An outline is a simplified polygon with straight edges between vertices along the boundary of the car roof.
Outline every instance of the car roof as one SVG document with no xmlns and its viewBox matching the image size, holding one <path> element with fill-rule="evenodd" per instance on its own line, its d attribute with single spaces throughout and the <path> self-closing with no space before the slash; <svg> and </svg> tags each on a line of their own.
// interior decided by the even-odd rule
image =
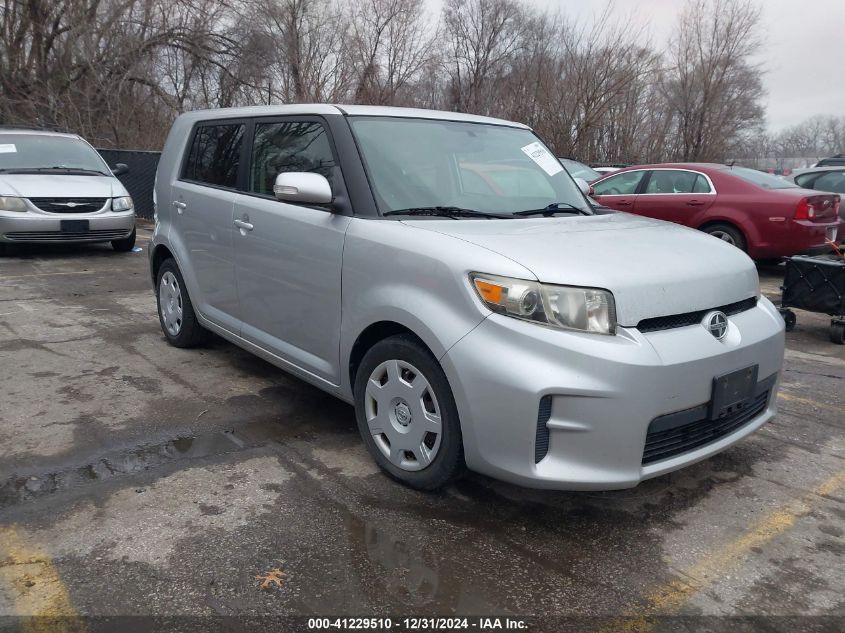
<svg viewBox="0 0 845 633">
<path fill-rule="evenodd" d="M 412 108 L 381 106 L 359 105 L 305 104 L 290 104 L 292 105 L 251 106 L 247 107 L 198 110 L 185 113 L 181 116 L 191 121 L 208 120 L 227 118 L 282 116 L 287 115 L 322 115 L 339 114 L 351 116 L 392 117 L 414 118 L 492 124 L 529 129 L 525 124 L 495 118 L 456 112 Z"/>
<path fill-rule="evenodd" d="M 50 130 L 21 127 L 0 127 L 0 135 L 22 135 L 45 136 L 50 136 L 72 138 L 80 138 L 78 135 L 70 133 L 61 132 Z"/>
<path fill-rule="evenodd" d="M 712 170 L 729 170 L 731 166 L 715 163 L 660 163 L 658 164 L 632 165 L 620 169 L 620 171 L 628 171 L 644 169 L 674 169 L 699 170 L 703 171 Z"/>
<path fill-rule="evenodd" d="M 845 171 L 845 165 L 829 165 L 831 166 L 826 166 L 803 168 L 793 170 L 787 178 L 792 179 L 796 176 L 812 173 L 818 173 L 836 171 Z"/>
</svg>

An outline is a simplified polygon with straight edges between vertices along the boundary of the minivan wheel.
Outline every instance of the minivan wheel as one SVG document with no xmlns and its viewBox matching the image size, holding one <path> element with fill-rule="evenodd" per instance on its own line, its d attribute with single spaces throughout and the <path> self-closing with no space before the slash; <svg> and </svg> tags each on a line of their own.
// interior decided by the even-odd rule
<svg viewBox="0 0 845 633">
<path fill-rule="evenodd" d="M 380 341 L 365 354 L 356 373 L 354 387 L 356 416 L 359 430 L 367 448 L 379 466 L 392 477 L 416 489 L 435 490 L 457 477 L 464 469 L 463 445 L 457 408 L 445 374 L 436 359 L 410 335 L 398 335 Z"/>
<path fill-rule="evenodd" d="M 209 333 L 199 324 L 190 299 L 182 276 L 174 259 L 168 258 L 160 267 L 157 275 L 156 292 L 160 324 L 163 332 L 169 343 L 175 347 L 186 348 L 197 346 L 207 341 Z"/>
<path fill-rule="evenodd" d="M 746 250 L 746 244 L 743 236 L 739 230 L 734 227 L 727 224 L 714 224 L 704 228 L 703 231 L 711 235 L 744 251 Z"/>
<path fill-rule="evenodd" d="M 134 227 L 131 234 L 128 237 L 111 241 L 111 244 L 114 250 L 118 252 L 129 252 L 134 248 L 136 240 L 136 230 Z"/>
</svg>

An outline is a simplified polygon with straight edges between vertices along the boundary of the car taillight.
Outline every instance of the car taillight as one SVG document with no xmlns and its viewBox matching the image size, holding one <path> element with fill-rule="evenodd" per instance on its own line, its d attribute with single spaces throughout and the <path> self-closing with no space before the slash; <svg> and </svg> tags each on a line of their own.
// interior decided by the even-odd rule
<svg viewBox="0 0 845 633">
<path fill-rule="evenodd" d="M 800 200 L 800 201 L 796 209 L 794 217 L 795 220 L 807 220 L 813 218 L 815 215 L 815 208 L 810 203 L 808 199 L 804 198 Z"/>
</svg>

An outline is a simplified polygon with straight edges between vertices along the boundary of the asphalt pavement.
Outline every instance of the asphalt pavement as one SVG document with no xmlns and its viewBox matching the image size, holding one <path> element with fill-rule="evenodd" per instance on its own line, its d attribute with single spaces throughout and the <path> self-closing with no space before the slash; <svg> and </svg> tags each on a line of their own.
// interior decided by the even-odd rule
<svg viewBox="0 0 845 633">
<path fill-rule="evenodd" d="M 840 630 L 845 619 L 845 395 L 845 348 L 828 342 L 828 317 L 798 311 L 798 328 L 789 335 L 777 418 L 736 446 L 704 462 L 625 491 L 594 493 L 531 491 L 473 474 L 434 495 L 407 490 L 378 472 L 359 441 L 352 408 L 218 338 L 203 349 L 181 350 L 167 345 L 159 329 L 145 252 L 115 253 L 106 245 L 23 248 L 0 260 L 0 615 L 55 616 L 54 627 L 93 627 L 104 616 L 184 616 L 180 626 L 200 622 L 207 628 L 221 616 L 278 616 L 274 630 L 307 628 L 307 622 L 287 616 L 421 617 L 467 615 L 523 618 L 532 630 L 669 630 L 687 622 L 693 631 L 731 621 L 732 626 L 788 626 L 795 630 Z M 783 267 L 760 268 L 763 292 L 777 297 Z M 150 230 L 141 229 L 138 244 L 145 249 Z M 0 617 L 0 629 L 22 624 Z"/>
</svg>

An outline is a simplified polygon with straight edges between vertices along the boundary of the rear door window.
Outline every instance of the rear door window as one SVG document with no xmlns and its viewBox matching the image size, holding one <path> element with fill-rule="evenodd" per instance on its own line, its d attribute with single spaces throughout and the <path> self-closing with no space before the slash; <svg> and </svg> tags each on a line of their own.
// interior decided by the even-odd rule
<svg viewBox="0 0 845 633">
<path fill-rule="evenodd" d="M 709 193 L 711 189 L 706 179 L 701 175 L 695 172 L 676 170 L 656 170 L 651 172 L 648 184 L 644 192 L 646 194 L 678 194 Z"/>
<path fill-rule="evenodd" d="M 593 185 L 594 195 L 598 196 L 605 195 L 633 195 L 636 191 L 645 173 L 644 171 L 631 171 L 614 175 Z"/>
<path fill-rule="evenodd" d="M 225 188 L 236 188 L 245 126 L 241 123 L 227 124 L 200 124 L 196 129 L 183 169 L 182 179 Z"/>
<path fill-rule="evenodd" d="M 795 181 L 798 185 L 820 191 L 839 193 L 845 193 L 845 170 L 841 171 L 832 171 L 820 174 L 816 173 L 803 175 L 796 178 Z"/>
</svg>

